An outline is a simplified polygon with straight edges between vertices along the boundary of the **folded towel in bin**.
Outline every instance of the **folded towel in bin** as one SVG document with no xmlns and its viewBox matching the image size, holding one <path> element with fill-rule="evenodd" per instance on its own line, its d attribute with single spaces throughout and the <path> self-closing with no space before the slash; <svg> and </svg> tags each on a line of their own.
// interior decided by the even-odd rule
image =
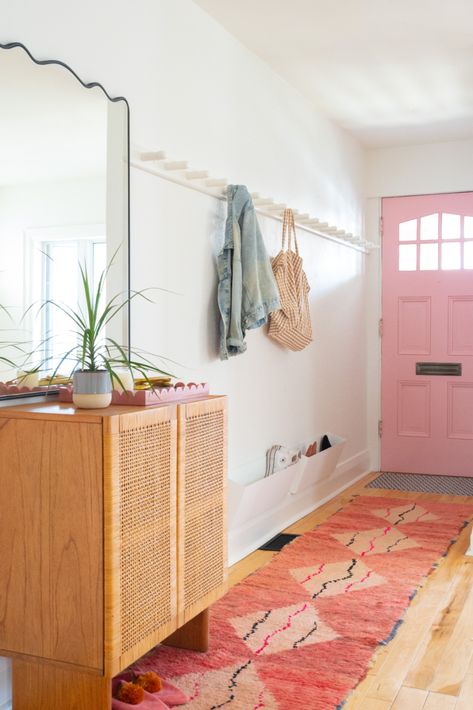
<svg viewBox="0 0 473 710">
<path fill-rule="evenodd" d="M 296 463 L 301 457 L 301 450 L 293 450 L 281 445 L 274 445 L 267 451 L 266 458 L 266 467 L 265 478 Z"/>
</svg>

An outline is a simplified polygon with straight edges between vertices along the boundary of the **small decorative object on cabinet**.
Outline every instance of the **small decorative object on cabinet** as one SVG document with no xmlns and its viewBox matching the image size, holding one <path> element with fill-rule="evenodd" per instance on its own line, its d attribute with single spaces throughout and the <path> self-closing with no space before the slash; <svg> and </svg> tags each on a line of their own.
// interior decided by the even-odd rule
<svg viewBox="0 0 473 710">
<path fill-rule="evenodd" d="M 115 389 L 112 393 L 112 404 L 117 405 L 142 407 L 143 406 L 153 406 L 173 403 L 204 396 L 209 394 L 209 387 L 208 383 L 189 383 L 177 382 L 168 386 L 152 389 L 141 389 L 122 391 Z M 59 401 L 64 402 L 72 402 L 73 391 L 70 385 L 59 387 Z"/>
<path fill-rule="evenodd" d="M 2 623 L 0 627 L 0 655 L 13 657 L 13 707 L 17 710 L 110 710 L 111 678 L 159 642 L 205 650 L 207 643 L 208 622 L 207 607 L 224 593 L 226 576 L 225 492 L 226 474 L 226 397 L 207 396 L 183 403 L 141 408 L 120 406 L 99 410 L 77 410 L 67 403 L 41 403 L 0 408 L 0 486 L 9 494 L 0 497 L 0 599 L 2 603 Z"/>
</svg>

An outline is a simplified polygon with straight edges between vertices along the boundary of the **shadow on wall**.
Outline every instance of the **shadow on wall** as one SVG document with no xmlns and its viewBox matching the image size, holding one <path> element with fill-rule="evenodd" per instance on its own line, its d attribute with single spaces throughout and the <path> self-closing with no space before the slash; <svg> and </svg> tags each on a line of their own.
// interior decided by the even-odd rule
<svg viewBox="0 0 473 710">
<path fill-rule="evenodd" d="M 218 275 L 217 270 L 217 258 L 223 247 L 227 212 L 227 207 L 226 202 L 218 201 L 216 211 L 212 213 L 210 232 L 211 251 L 213 256 L 214 270 L 213 277 L 210 284 L 211 287 L 207 297 L 207 308 L 202 310 L 200 320 L 203 332 L 207 332 L 207 353 L 210 360 L 219 358 L 220 313 L 217 300 Z"/>
</svg>

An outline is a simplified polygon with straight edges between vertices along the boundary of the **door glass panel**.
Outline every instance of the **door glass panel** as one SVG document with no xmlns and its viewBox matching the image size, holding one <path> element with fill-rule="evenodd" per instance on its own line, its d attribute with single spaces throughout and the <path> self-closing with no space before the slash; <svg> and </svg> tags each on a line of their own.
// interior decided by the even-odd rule
<svg viewBox="0 0 473 710">
<path fill-rule="evenodd" d="M 432 214 L 421 218 L 420 221 L 420 240 L 438 240 L 438 214 Z"/>
<path fill-rule="evenodd" d="M 454 243 L 446 243 L 442 244 L 442 259 L 441 266 L 442 270 L 453 270 L 461 268 L 461 245 L 459 241 Z"/>
<path fill-rule="evenodd" d="M 447 213 L 442 213 L 442 239 L 446 240 L 455 239 L 460 239 L 461 235 L 461 220 L 460 215 Z M 458 266 L 453 268 L 459 268 Z"/>
<path fill-rule="evenodd" d="M 417 264 L 417 245 L 399 245 L 399 271 L 415 271 Z"/>
<path fill-rule="evenodd" d="M 473 269 L 473 242 L 468 241 L 464 243 L 464 269 Z"/>
<path fill-rule="evenodd" d="M 417 219 L 399 223 L 399 241 L 415 241 L 417 238 Z"/>
<path fill-rule="evenodd" d="M 420 270 L 438 270 L 438 244 L 421 244 L 420 249 Z"/>
<path fill-rule="evenodd" d="M 467 239 L 473 238 L 473 217 L 471 216 L 465 216 L 464 219 L 464 238 Z"/>
</svg>

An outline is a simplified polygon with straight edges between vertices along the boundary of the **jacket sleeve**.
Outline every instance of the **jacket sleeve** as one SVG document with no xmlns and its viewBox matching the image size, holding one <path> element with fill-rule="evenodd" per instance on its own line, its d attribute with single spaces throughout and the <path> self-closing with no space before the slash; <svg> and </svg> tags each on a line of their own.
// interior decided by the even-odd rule
<svg viewBox="0 0 473 710">
<path fill-rule="evenodd" d="M 251 204 L 246 206 L 241 218 L 241 256 L 243 292 L 242 297 L 242 311 L 241 318 L 244 329 L 258 328 L 266 323 L 271 312 L 280 308 L 279 294 L 270 261 L 256 217 L 255 208 Z"/>
<path fill-rule="evenodd" d="M 231 291 L 229 328 L 227 340 L 227 344 L 230 352 L 243 352 L 246 348 L 246 343 L 244 343 L 244 332 L 242 320 L 242 272 L 241 249 L 241 234 L 238 222 L 233 222 L 233 253 L 232 272 Z"/>
</svg>

